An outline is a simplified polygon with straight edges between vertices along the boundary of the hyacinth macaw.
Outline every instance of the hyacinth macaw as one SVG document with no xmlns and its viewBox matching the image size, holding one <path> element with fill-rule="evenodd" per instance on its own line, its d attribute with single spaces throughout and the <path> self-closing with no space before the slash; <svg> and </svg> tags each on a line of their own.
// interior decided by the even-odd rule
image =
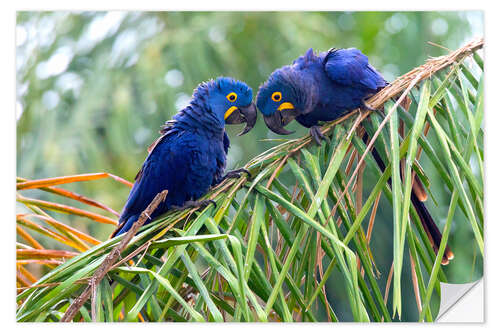
<svg viewBox="0 0 500 333">
<path fill-rule="evenodd" d="M 356 48 L 342 49 L 331 48 L 328 52 L 322 52 L 316 55 L 311 48 L 305 54 L 294 61 L 292 65 L 284 66 L 274 71 L 259 89 L 256 99 L 257 106 L 263 115 L 266 125 L 275 133 L 284 135 L 293 133 L 283 128 L 294 119 L 302 125 L 310 129 L 310 134 L 319 145 L 324 137 L 319 129 L 319 122 L 326 121 L 332 121 L 357 108 L 372 109 L 365 104 L 365 100 L 389 84 L 376 69 L 369 64 L 367 57 Z M 411 200 L 417 211 L 432 245 L 437 253 L 441 239 L 441 234 L 425 206 L 413 190 Z M 380 169 L 385 171 L 385 165 L 377 151 L 373 148 L 372 153 Z M 451 250 L 447 247 L 443 260 L 443 265 L 453 258 Z M 365 143 L 368 138 L 365 134 Z"/>
<path fill-rule="evenodd" d="M 225 124 L 240 124 L 246 122 L 246 127 L 239 135 L 245 134 L 255 125 L 257 114 L 256 108 L 252 101 L 252 89 L 242 82 L 229 78 L 222 77 L 201 84 L 195 89 L 188 106 L 179 111 L 175 116 L 162 127 L 161 136 L 148 148 L 149 154 L 135 178 L 135 182 L 120 216 L 119 225 L 111 237 L 127 232 L 157 194 L 166 189 L 169 191 L 165 201 L 161 203 L 151 216 L 151 219 L 171 209 L 206 206 L 210 200 L 195 201 L 207 192 L 210 187 L 216 185 L 228 177 L 238 177 L 241 172 L 249 173 L 244 169 L 233 170 L 224 175 L 226 160 L 230 142 L 225 130 Z"/>
<path fill-rule="evenodd" d="M 273 132 L 280 134 L 291 134 L 283 127 L 294 119 L 304 126 L 310 129 L 311 136 L 319 143 L 322 136 L 318 126 L 320 121 L 332 121 L 352 110 L 362 107 L 369 108 L 364 104 L 366 99 L 387 85 L 387 83 L 377 70 L 370 65 L 366 56 L 356 49 L 332 49 L 327 52 L 323 52 L 316 55 L 311 48 L 305 54 L 294 61 L 292 65 L 285 66 L 274 71 L 267 80 L 259 89 L 257 97 L 257 106 L 262 113 L 266 124 Z"/>
</svg>

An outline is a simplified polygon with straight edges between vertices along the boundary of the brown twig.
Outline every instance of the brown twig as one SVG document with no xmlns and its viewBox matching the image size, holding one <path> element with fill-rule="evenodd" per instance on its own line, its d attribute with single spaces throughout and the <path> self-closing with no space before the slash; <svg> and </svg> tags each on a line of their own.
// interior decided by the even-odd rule
<svg viewBox="0 0 500 333">
<path fill-rule="evenodd" d="M 415 266 L 414 260 L 411 254 L 410 255 L 411 268 L 412 276 L 412 280 L 415 297 L 418 310 L 419 314 L 422 312 L 422 308 L 421 301 L 420 293 L 418 283 Z"/>
<path fill-rule="evenodd" d="M 369 221 L 367 232 L 367 244 L 370 244 L 371 237 L 375 219 L 378 206 L 379 202 L 382 192 L 381 190 L 376 197 L 375 201 L 373 205 L 372 210 Z"/>
<path fill-rule="evenodd" d="M 143 224 L 150 219 L 150 215 L 155 211 L 159 204 L 165 200 L 168 190 L 164 190 L 156 196 L 148 206 L 141 214 L 138 219 L 120 242 L 105 258 L 101 265 L 90 279 L 87 287 L 78 298 L 77 297 L 68 308 L 61 320 L 63 322 L 70 322 L 79 310 L 87 300 L 100 282 L 102 280 L 114 263 L 119 257 L 121 253 Z M 95 322 L 94 311 L 92 311 L 93 316 L 92 320 Z"/>
<path fill-rule="evenodd" d="M 291 155 L 289 152 L 283 159 L 282 159 L 277 168 L 276 168 L 266 184 L 266 188 L 269 188 L 275 178 L 276 178 L 277 174 L 280 170 Z"/>
<path fill-rule="evenodd" d="M 393 262 L 390 269 L 388 277 L 386 283 L 385 293 L 384 298 L 384 304 L 387 304 L 388 297 L 390 286 L 392 279 L 394 271 L 394 262 Z"/>
</svg>

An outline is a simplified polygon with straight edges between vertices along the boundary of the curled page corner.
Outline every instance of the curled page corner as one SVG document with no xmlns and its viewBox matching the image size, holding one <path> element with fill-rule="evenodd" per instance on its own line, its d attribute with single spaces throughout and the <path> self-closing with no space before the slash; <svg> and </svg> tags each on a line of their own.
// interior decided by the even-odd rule
<svg viewBox="0 0 500 333">
<path fill-rule="evenodd" d="M 484 322 L 484 293 L 483 278 L 482 278 L 474 282 L 461 284 L 451 284 L 441 282 L 441 296 L 439 313 L 436 318 L 436 322 Z"/>
</svg>

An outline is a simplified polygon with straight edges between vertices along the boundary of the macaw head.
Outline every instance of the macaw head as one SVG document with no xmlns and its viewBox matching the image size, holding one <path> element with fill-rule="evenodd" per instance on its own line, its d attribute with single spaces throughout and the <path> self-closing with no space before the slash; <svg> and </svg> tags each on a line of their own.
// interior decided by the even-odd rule
<svg viewBox="0 0 500 333">
<path fill-rule="evenodd" d="M 254 103 L 252 103 L 252 89 L 245 83 L 226 77 L 220 77 L 206 84 L 208 86 L 204 96 L 208 102 L 211 111 L 217 118 L 220 124 L 237 124 L 246 123 L 246 126 L 239 135 L 243 135 L 252 129 L 256 123 L 257 115 L 257 111 Z"/>
<path fill-rule="evenodd" d="M 315 99 L 315 85 L 312 80 L 291 66 L 285 66 L 273 72 L 265 83 L 261 85 L 257 94 L 256 101 L 257 107 L 263 115 L 267 127 L 277 134 L 285 135 L 294 133 L 283 128 L 301 114 L 309 112 Z"/>
</svg>

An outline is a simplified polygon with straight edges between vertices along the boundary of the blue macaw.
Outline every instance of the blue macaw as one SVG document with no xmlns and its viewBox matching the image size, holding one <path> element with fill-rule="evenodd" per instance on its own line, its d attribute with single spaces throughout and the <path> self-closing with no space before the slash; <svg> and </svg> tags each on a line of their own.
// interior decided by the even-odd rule
<svg viewBox="0 0 500 333">
<path fill-rule="evenodd" d="M 252 101 L 252 89 L 244 83 L 230 78 L 221 77 L 201 84 L 195 90 L 188 106 L 178 112 L 173 118 L 165 124 L 160 132 L 162 135 L 148 148 L 149 154 L 135 178 L 135 182 L 120 216 L 119 225 L 111 237 L 127 232 L 156 195 L 165 189 L 169 190 L 167 197 L 151 215 L 151 219 L 173 208 L 181 208 L 207 206 L 211 200 L 195 201 L 207 192 L 210 187 L 219 183 L 227 177 L 238 177 L 241 172 L 249 173 L 244 169 L 234 170 L 223 175 L 230 142 L 225 130 L 225 124 L 240 124 L 246 122 L 246 127 L 239 135 L 245 134 L 255 125 L 257 114 L 256 108 Z"/>
<path fill-rule="evenodd" d="M 292 133 L 283 127 L 294 119 L 304 126 L 310 128 L 311 135 L 319 146 L 324 138 L 319 129 L 319 122 L 334 120 L 357 108 L 374 110 L 365 104 L 365 100 L 389 84 L 376 69 L 368 63 L 368 58 L 359 50 L 354 48 L 344 49 L 331 48 L 328 52 L 322 52 L 317 55 L 310 48 L 305 54 L 294 61 L 292 65 L 284 66 L 274 71 L 259 89 L 256 99 L 257 106 L 263 115 L 266 124 L 273 132 L 284 135 Z M 424 199 L 418 197 L 413 189 L 411 200 L 422 222 L 423 226 L 434 249 L 437 253 L 441 239 L 441 233 L 423 203 Z M 372 153 L 380 169 L 385 171 L 385 165 L 377 151 L 373 148 Z M 447 247 L 441 263 L 445 264 L 454 257 L 451 250 Z M 365 133 L 364 140 L 368 138 Z"/>
<path fill-rule="evenodd" d="M 331 49 L 327 52 L 323 52 L 315 55 L 311 48 L 304 55 L 295 60 L 292 65 L 285 66 L 274 71 L 267 80 L 259 89 L 257 96 L 257 106 L 262 113 L 266 124 L 271 130 L 279 134 L 291 134 L 283 127 L 294 119 L 304 126 L 310 128 L 311 135 L 320 144 L 321 133 L 318 126 L 320 121 L 332 121 L 342 116 L 347 112 L 361 107 L 371 109 L 364 104 L 366 99 L 387 85 L 387 83 L 378 71 L 368 63 L 368 58 L 357 49 Z"/>
</svg>

